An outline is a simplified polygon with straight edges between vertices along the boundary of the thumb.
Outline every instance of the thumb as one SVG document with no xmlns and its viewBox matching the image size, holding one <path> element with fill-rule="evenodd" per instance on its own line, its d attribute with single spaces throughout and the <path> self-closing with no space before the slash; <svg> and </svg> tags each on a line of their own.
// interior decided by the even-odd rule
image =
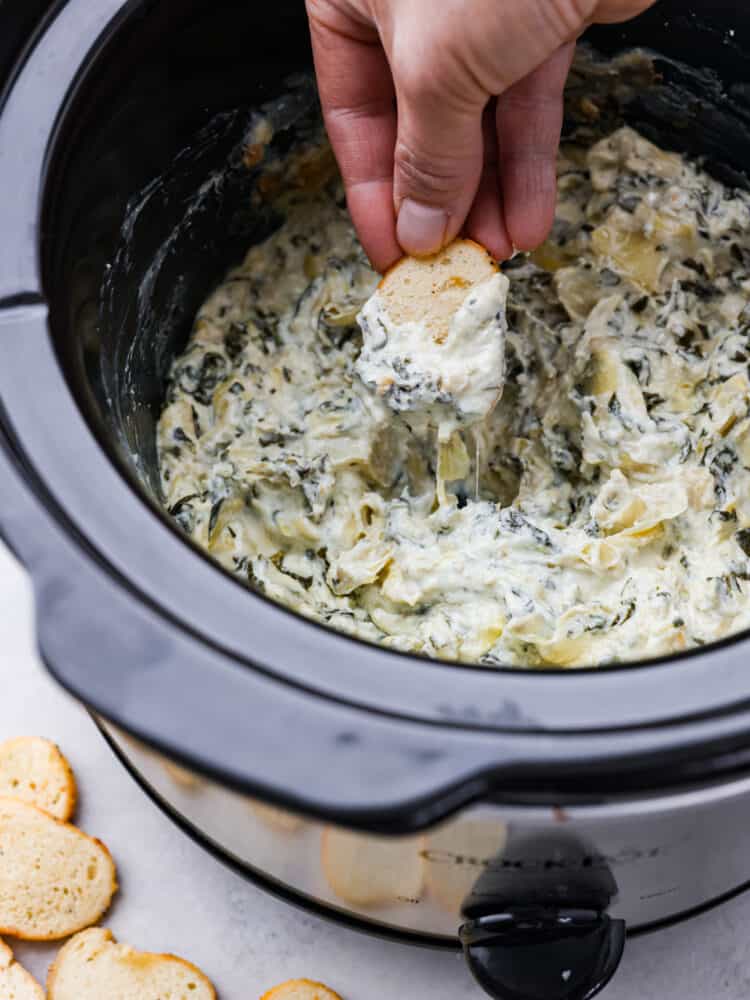
<svg viewBox="0 0 750 1000">
<path fill-rule="evenodd" d="M 397 213 L 397 238 L 405 253 L 422 256 L 437 252 L 458 235 L 470 210 L 480 183 L 483 161 L 482 112 L 489 96 L 476 92 L 465 97 L 452 96 L 444 78 L 439 88 L 435 83 L 434 70 L 428 74 L 416 71 L 406 83 L 396 78 L 398 109 L 398 134 L 395 154 L 394 197 Z"/>
</svg>

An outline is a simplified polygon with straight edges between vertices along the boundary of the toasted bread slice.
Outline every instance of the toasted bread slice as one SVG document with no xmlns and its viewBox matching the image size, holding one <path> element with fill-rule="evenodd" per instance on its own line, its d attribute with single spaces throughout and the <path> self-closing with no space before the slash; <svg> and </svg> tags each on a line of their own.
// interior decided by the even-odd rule
<svg viewBox="0 0 750 1000">
<path fill-rule="evenodd" d="M 4 1000 L 46 1000 L 44 991 L 31 974 L 16 962 L 10 949 L 0 939 L 0 997 Z"/>
<path fill-rule="evenodd" d="M 389 318 L 396 324 L 419 323 L 438 343 L 446 338 L 452 319 L 466 299 L 471 288 L 498 272 L 498 266 L 486 249 L 474 241 L 462 239 L 454 242 L 438 254 L 427 258 L 404 257 L 385 274 L 379 286 L 379 291 Z"/>
<path fill-rule="evenodd" d="M 74 813 L 77 795 L 76 783 L 71 767 L 56 745 L 48 740 L 38 737 L 18 737 L 0 743 L 0 796 L 15 798 L 34 805 L 60 820 L 68 821 Z"/>
<path fill-rule="evenodd" d="M 355 833 L 330 827 L 323 835 L 322 848 L 322 864 L 329 886 L 341 900 L 363 907 L 385 905 L 404 898 L 418 899 L 422 890 L 423 879 L 422 838 L 412 837 L 396 839 Z"/>
<path fill-rule="evenodd" d="M 0 799 L 0 933 L 28 940 L 57 940 L 96 923 L 108 907 L 117 888 L 114 862 L 105 846 L 74 827 L 52 817 L 36 807 L 10 798 Z"/>
<path fill-rule="evenodd" d="M 102 928 L 92 928 L 76 935 L 60 951 L 48 974 L 47 987 L 49 1000 L 156 1000 L 215 1000 L 216 994 L 212 984 L 200 970 L 189 962 L 174 956 L 139 952 L 128 945 L 117 943 L 110 931 Z"/>
<path fill-rule="evenodd" d="M 509 282 L 486 251 L 474 242 L 460 239 L 432 258 L 404 258 L 390 270 L 356 316 L 362 333 L 362 348 L 354 368 L 364 385 L 402 417 L 413 432 L 423 436 L 431 429 L 438 429 L 440 442 L 447 441 L 454 430 L 484 421 L 496 406 L 504 388 L 507 327 L 506 311 Z"/>
<path fill-rule="evenodd" d="M 340 996 L 322 984 L 306 979 L 296 979 L 283 983 L 264 994 L 261 1000 L 341 1000 Z"/>
</svg>

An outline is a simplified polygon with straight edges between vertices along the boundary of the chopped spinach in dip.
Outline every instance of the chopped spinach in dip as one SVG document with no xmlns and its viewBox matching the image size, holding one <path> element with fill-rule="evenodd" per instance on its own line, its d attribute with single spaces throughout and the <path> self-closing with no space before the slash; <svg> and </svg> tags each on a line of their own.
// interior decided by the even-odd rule
<svg viewBox="0 0 750 1000">
<path fill-rule="evenodd" d="M 559 207 L 552 236 L 536 254 L 510 262 L 505 386 L 501 401 L 484 422 L 456 430 L 438 449 L 434 427 L 416 431 L 356 374 L 363 339 L 355 318 L 378 284 L 354 235 L 338 185 L 288 198 L 286 224 L 229 275 L 200 310 L 187 350 L 174 364 L 158 439 L 165 504 L 182 529 L 242 580 L 284 604 L 331 626 L 395 649 L 488 665 L 583 666 L 647 657 L 705 644 L 750 625 L 750 199 L 624 128 L 589 148 L 565 144 L 559 158 Z"/>
</svg>

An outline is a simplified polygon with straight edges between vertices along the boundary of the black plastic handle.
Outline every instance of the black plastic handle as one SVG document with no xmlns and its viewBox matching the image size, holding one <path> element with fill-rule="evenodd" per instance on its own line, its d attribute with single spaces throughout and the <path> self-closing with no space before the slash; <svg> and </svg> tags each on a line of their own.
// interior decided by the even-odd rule
<svg viewBox="0 0 750 1000">
<path fill-rule="evenodd" d="M 466 959 L 475 978 L 484 991 L 496 1000 L 590 1000 L 606 986 L 616 971 L 622 956 L 625 942 L 625 923 L 596 910 L 539 908 L 517 910 L 483 917 L 463 925 L 460 934 Z"/>
<path fill-rule="evenodd" d="M 168 618 L 112 570 L 64 518 L 0 431 L 0 533 L 30 572 L 35 591 L 38 646 L 48 669 L 65 688 L 100 715 L 176 760 L 240 791 L 323 820 L 377 832 L 400 834 L 427 827 L 487 792 L 490 766 L 503 748 L 485 734 L 465 734 L 446 747 L 438 728 L 410 723 L 344 705 L 248 669 Z"/>
</svg>

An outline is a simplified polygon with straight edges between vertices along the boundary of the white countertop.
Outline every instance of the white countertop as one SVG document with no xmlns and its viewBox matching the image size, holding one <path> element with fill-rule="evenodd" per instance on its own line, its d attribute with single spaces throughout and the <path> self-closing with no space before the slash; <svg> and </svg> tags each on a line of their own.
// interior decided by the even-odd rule
<svg viewBox="0 0 750 1000">
<path fill-rule="evenodd" d="M 459 956 L 380 941 L 310 916 L 272 898 L 228 870 L 204 852 L 157 810 L 115 759 L 84 711 L 57 687 L 44 670 L 34 650 L 31 593 L 25 573 L 0 546 L 0 740 L 17 734 L 45 735 L 58 743 L 72 762 L 81 791 L 77 824 L 108 843 L 119 868 L 121 890 L 104 922 L 118 938 L 144 950 L 173 952 L 198 964 L 214 980 L 221 1000 L 254 1000 L 272 985 L 295 976 L 323 980 L 348 1000 L 481 1000 L 482 992 L 474 986 Z M 608 1000 L 743 1000 L 750 998 L 750 893 L 690 921 L 629 943 L 620 971 L 603 996 Z M 42 979 L 57 947 L 17 944 L 16 955 Z"/>
</svg>

